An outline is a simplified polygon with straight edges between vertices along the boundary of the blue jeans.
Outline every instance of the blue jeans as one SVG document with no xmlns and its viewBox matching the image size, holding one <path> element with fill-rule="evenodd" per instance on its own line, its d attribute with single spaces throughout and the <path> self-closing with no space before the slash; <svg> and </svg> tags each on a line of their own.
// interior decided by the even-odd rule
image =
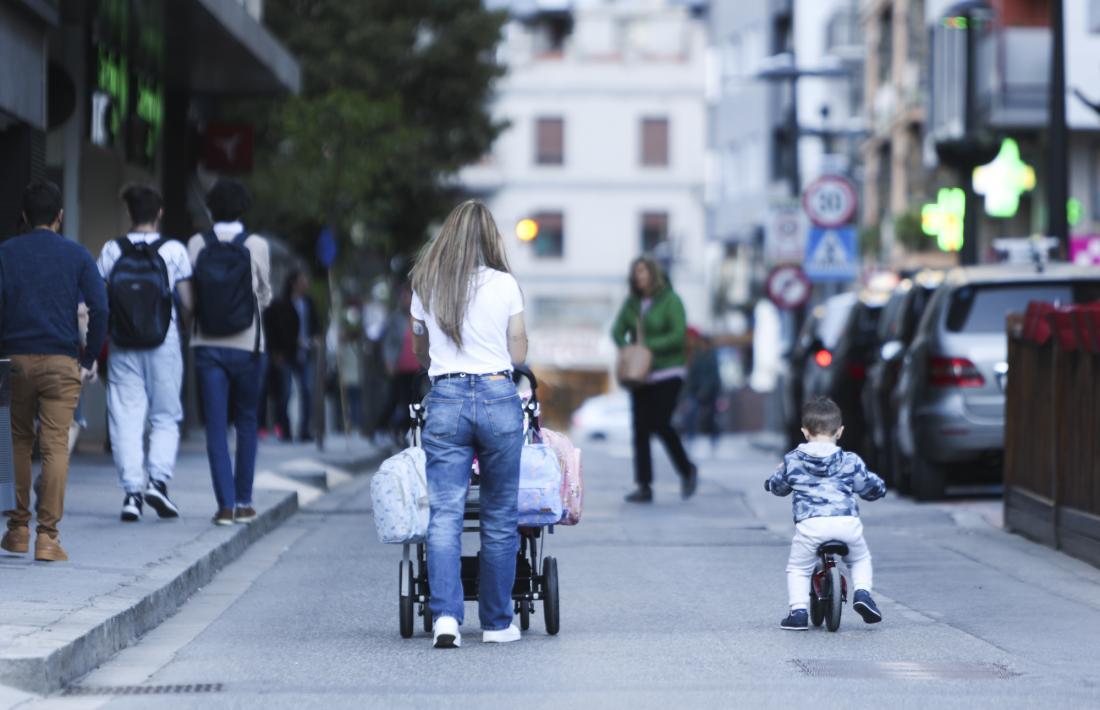
<svg viewBox="0 0 1100 710">
<path fill-rule="evenodd" d="M 314 370 L 312 359 L 309 351 L 302 351 L 295 362 L 285 362 L 275 367 L 278 384 L 276 424 L 282 427 L 283 435 L 288 438 L 292 437 L 289 416 L 289 405 L 291 397 L 293 380 L 297 379 L 298 385 L 299 404 L 298 435 L 299 439 L 305 439 L 311 436 L 311 427 L 310 422 L 313 396 Z"/>
<path fill-rule="evenodd" d="M 521 448 L 523 443 L 523 417 L 520 399 L 510 378 L 498 375 L 455 378 L 437 381 L 426 400 L 426 421 L 422 439 L 426 454 L 430 509 L 427 550 L 431 610 L 435 618 L 452 616 L 461 624 L 464 617 L 464 593 L 461 575 L 461 537 L 466 498 L 474 455 L 478 456 L 481 479 L 480 495 L 479 616 L 481 627 L 486 630 L 506 629 L 513 621 L 512 591 L 514 583 L 518 545 L 518 514 L 517 503 Z"/>
<path fill-rule="evenodd" d="M 195 368 L 205 420 L 207 450 L 214 490 L 219 509 L 229 509 L 251 505 L 257 446 L 257 415 L 263 358 L 241 348 L 195 347 Z M 237 438 L 235 469 L 231 461 L 228 444 L 228 423 L 231 414 Z"/>
</svg>

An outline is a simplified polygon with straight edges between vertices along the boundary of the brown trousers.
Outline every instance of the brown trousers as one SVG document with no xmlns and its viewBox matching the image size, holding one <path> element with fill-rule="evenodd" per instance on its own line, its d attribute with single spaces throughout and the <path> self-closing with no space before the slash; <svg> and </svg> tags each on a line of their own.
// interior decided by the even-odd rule
<svg viewBox="0 0 1100 710">
<path fill-rule="evenodd" d="M 30 499 L 32 484 L 32 451 L 35 439 L 35 419 L 39 421 L 38 439 L 42 462 L 42 473 L 36 489 L 38 532 L 57 537 L 57 525 L 63 515 L 65 491 L 69 464 L 68 436 L 82 386 L 78 362 L 72 357 L 57 355 L 13 355 L 11 378 L 11 421 L 17 508 L 7 512 L 9 529 L 28 526 L 31 520 Z"/>
</svg>

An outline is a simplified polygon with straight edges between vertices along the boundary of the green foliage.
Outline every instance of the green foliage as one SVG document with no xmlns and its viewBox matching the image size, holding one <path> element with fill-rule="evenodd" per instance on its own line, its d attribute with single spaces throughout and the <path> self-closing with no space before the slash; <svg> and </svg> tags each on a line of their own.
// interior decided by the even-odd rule
<svg viewBox="0 0 1100 710">
<path fill-rule="evenodd" d="M 858 236 L 860 252 L 864 258 L 877 258 L 881 251 L 881 239 L 879 226 L 876 224 L 870 224 L 860 227 Z"/>
<path fill-rule="evenodd" d="M 894 230 L 896 242 L 902 245 L 907 251 L 912 252 L 926 251 L 935 243 L 933 239 L 923 233 L 920 213 L 914 210 L 910 210 L 899 214 L 894 217 Z"/>
<path fill-rule="evenodd" d="M 366 247 L 381 254 L 412 253 L 424 239 L 429 225 L 445 216 L 456 198 L 448 184 L 457 170 L 485 155 L 503 126 L 493 121 L 487 107 L 494 80 L 504 73 L 493 57 L 505 16 L 485 11 L 480 0 L 267 0 L 264 21 L 303 65 L 304 93 L 253 109 L 258 129 L 258 161 L 252 184 L 257 195 L 256 217 L 307 254 L 322 224 L 332 223 L 340 236 L 342 254 L 347 254 L 351 229 L 357 223 L 366 228 Z"/>
</svg>

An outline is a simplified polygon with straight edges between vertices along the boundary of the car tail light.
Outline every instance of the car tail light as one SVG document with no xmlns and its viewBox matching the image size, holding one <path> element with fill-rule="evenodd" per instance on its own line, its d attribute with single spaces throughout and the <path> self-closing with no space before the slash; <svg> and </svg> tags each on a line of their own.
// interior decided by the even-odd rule
<svg viewBox="0 0 1100 710">
<path fill-rule="evenodd" d="M 985 383 L 984 378 L 972 361 L 964 358 L 940 357 L 931 357 L 928 364 L 929 368 L 929 383 L 934 386 L 957 387 L 982 387 Z"/>
<path fill-rule="evenodd" d="M 851 378 L 856 381 L 863 381 L 866 377 L 866 366 L 862 363 L 853 362 L 848 364 L 848 373 Z"/>
<path fill-rule="evenodd" d="M 817 365 L 823 368 L 829 367 L 832 363 L 833 359 L 832 353 L 826 349 L 819 349 L 814 355 L 814 360 Z"/>
</svg>

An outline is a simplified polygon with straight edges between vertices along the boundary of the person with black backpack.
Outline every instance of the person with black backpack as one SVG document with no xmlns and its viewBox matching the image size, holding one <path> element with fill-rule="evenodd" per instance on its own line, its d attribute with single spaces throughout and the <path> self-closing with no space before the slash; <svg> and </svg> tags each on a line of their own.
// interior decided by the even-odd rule
<svg viewBox="0 0 1100 710">
<path fill-rule="evenodd" d="M 246 230 L 240 220 L 251 204 L 251 198 L 244 186 L 234 180 L 220 179 L 209 191 L 206 201 L 214 224 L 209 231 L 194 235 L 187 245 L 192 264 L 196 309 L 194 333 L 191 341 L 206 428 L 207 450 L 218 509 L 212 521 L 217 525 L 248 524 L 257 517 L 251 501 L 257 444 L 257 414 L 265 345 L 260 314 L 272 300 L 269 248 L 265 239 Z M 228 444 L 228 424 L 231 417 L 237 435 L 236 462 L 231 461 Z"/>
<path fill-rule="evenodd" d="M 168 496 L 167 485 L 173 475 L 177 457 L 183 412 L 181 393 L 184 369 L 178 321 L 188 319 L 192 307 L 191 262 L 183 243 L 160 236 L 158 225 L 163 214 L 161 194 L 149 186 L 131 185 L 121 193 L 133 225 L 129 233 L 105 244 L 98 261 L 99 272 L 106 282 L 110 306 L 109 328 L 110 356 L 107 380 L 109 428 L 113 457 L 125 495 L 120 520 L 132 523 L 141 519 L 143 503 L 148 503 L 161 518 L 177 518 L 180 510 Z M 145 448 L 146 422 L 149 428 L 148 452 Z"/>
</svg>

